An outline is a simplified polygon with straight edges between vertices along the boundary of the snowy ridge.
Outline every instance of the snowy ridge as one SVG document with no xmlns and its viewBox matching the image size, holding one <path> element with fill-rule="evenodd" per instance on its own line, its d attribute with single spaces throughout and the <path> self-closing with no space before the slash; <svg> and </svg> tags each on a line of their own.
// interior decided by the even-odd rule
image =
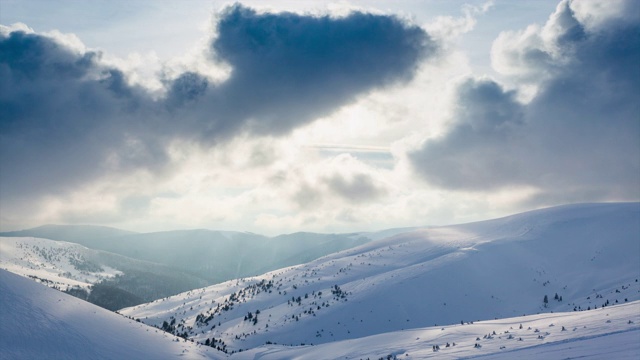
<svg viewBox="0 0 640 360">
<path fill-rule="evenodd" d="M 73 295 L 110 310 L 116 310 L 121 308 L 151 301 L 157 298 L 180 293 L 190 289 L 206 286 L 207 282 L 194 276 L 163 265 L 146 262 L 103 251 L 89 249 L 75 243 L 28 237 L 0 237 L 0 268 L 31 278 L 46 285 Z"/>
<path fill-rule="evenodd" d="M 198 345 L 126 318 L 91 304 L 6 271 L 0 270 L 0 339 L 1 359 L 169 359 L 173 358 L 194 359 L 219 359 L 225 357 L 210 348 Z"/>
<path fill-rule="evenodd" d="M 80 288 L 88 290 L 89 286 L 105 279 L 113 277 L 122 272 L 104 265 L 100 265 L 87 259 L 92 250 L 77 244 L 30 237 L 0 237 L 0 267 L 11 272 L 30 278 L 62 291 L 72 288 Z"/>
<path fill-rule="evenodd" d="M 324 344 L 410 329 L 457 324 L 555 311 L 579 311 L 626 303 L 640 299 L 640 203 L 620 203 L 616 204 L 580 204 L 540 210 L 489 221 L 420 230 L 401 234 L 327 256 L 306 264 L 278 270 L 256 277 L 235 280 L 122 310 L 123 314 L 190 339 L 236 354 L 268 344 L 293 345 Z"/>
</svg>

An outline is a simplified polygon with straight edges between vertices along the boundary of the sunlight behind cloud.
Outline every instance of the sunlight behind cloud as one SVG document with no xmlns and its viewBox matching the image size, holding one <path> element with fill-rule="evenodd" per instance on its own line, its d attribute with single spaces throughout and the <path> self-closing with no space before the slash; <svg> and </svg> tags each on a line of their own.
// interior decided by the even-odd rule
<svg viewBox="0 0 640 360">
<path fill-rule="evenodd" d="M 178 35 L 167 37 L 167 49 L 152 49 L 158 38 L 132 53 L 130 39 L 115 52 L 105 46 L 135 25 L 135 14 L 146 14 L 144 7 L 134 7 L 138 12 L 104 28 L 114 36 L 97 45 L 84 39 L 100 40 L 95 29 L 77 33 L 65 27 L 32 30 L 29 23 L 0 27 L 2 49 L 2 106 L 2 152 L 2 229 L 46 222 L 91 223 L 149 230 L 191 227 L 234 229 L 274 233 L 296 230 L 337 231 L 469 221 L 562 202 L 637 199 L 633 173 L 639 160 L 620 155 L 639 149 L 633 130 L 601 125 L 597 113 L 621 124 L 637 110 L 633 91 L 612 91 L 621 88 L 635 90 L 634 49 L 616 41 L 638 22 L 633 2 L 572 1 L 507 4 L 497 1 L 403 3 L 345 2 L 328 4 L 288 2 L 205 5 L 189 26 L 167 16 L 169 9 L 156 4 L 139 24 L 156 24 L 161 20 Z M 478 51 L 494 65 L 492 71 L 479 74 Z M 169 55 L 178 36 L 185 36 L 178 54 Z M 618 52 L 615 68 L 606 60 L 609 50 Z M 195 13 L 174 3 L 176 14 Z M 147 39 L 153 31 L 140 29 L 140 39 Z M 599 148 L 598 156 L 585 150 Z M 587 78 L 602 71 L 606 76 Z"/>
</svg>

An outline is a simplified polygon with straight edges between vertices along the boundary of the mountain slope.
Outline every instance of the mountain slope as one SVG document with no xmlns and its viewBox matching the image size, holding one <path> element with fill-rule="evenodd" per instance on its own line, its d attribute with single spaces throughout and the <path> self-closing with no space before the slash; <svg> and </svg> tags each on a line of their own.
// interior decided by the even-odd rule
<svg viewBox="0 0 640 360">
<path fill-rule="evenodd" d="M 313 346 L 301 346 L 291 347 L 275 345 L 267 345 L 232 355 L 230 359 L 333 359 L 386 358 L 390 355 L 402 359 L 459 359 L 464 358 L 503 359 L 566 359 L 570 358 L 593 359 L 613 358 L 634 360 L 640 358 L 640 301 L 584 312 L 550 313 L 478 322 L 471 324 L 411 329 L 356 339 L 339 341 Z"/>
<path fill-rule="evenodd" d="M 606 357 L 618 359 L 637 359 L 640 354 L 640 301 L 589 311 L 535 315 L 449 326 L 411 329 L 350 340 L 338 341 L 316 346 L 298 346 L 266 345 L 232 355 L 230 359 L 289 359 L 386 358 L 390 356 L 405 359 L 437 358 L 442 359 L 466 358 L 507 359 L 572 358 L 598 359 Z M 152 358 L 219 359 L 230 358 L 219 351 L 187 341 L 94 306 L 0 269 L 0 347 L 4 359 L 68 358 L 99 359 L 147 359 Z M 433 345 L 439 345 L 439 350 L 433 351 Z"/>
<path fill-rule="evenodd" d="M 639 299 L 640 255 L 640 203 L 621 203 L 617 204 L 580 204 L 540 210 L 489 221 L 421 230 L 397 235 L 324 257 L 306 264 L 274 271 L 258 277 L 235 280 L 127 309 L 123 313 L 159 327 L 165 322 L 175 324 L 170 330 L 201 342 L 213 338 L 225 344 L 229 352 L 255 348 L 268 342 L 287 345 L 318 344 L 437 324 L 442 325 L 554 311 L 585 310 Z"/>
<path fill-rule="evenodd" d="M 208 283 L 204 280 L 163 265 L 145 262 L 106 252 L 90 249 L 75 243 L 28 237 L 0 237 L 0 267 L 17 274 L 29 277 L 50 286 L 111 310 L 138 304 L 207 285 Z"/>
<path fill-rule="evenodd" d="M 3 269 L 38 280 L 58 289 L 64 291 L 74 288 L 87 289 L 92 285 L 105 279 L 114 277 L 122 272 L 91 260 L 95 252 L 80 245 L 67 242 L 62 242 L 45 239 L 26 237 L 0 237 L 0 262 Z"/>
<path fill-rule="evenodd" d="M 197 359 L 217 359 L 222 358 L 218 352 L 213 349 L 197 345 L 139 323 L 6 271 L 0 270 L 0 338 L 0 347 L 3 359 L 164 359 L 176 358 Z"/>
<path fill-rule="evenodd" d="M 209 284 L 217 283 L 234 278 L 257 275 L 273 269 L 304 263 L 328 254 L 363 244 L 371 240 L 367 237 L 355 235 L 300 233 L 276 236 L 271 238 L 253 233 L 204 230 L 183 230 L 147 233 L 131 233 L 109 228 L 86 226 L 66 226 L 59 225 L 41 227 L 16 232 L 0 233 L 0 236 L 32 236 L 78 243 L 89 248 L 117 254 L 131 258 L 165 265 L 187 272 L 207 280 Z"/>
</svg>

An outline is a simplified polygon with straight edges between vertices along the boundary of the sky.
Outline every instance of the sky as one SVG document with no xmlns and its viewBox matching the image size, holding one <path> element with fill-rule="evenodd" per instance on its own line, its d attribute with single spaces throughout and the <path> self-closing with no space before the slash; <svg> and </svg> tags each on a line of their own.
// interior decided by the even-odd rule
<svg viewBox="0 0 640 360">
<path fill-rule="evenodd" d="M 566 203 L 640 200 L 640 45 L 640 3 L 632 0 L 540 1 L 249 1 L 238 3 L 215 1 L 0 1 L 0 231 L 16 230 L 46 224 L 96 224 L 144 232 L 196 228 L 247 231 L 270 235 L 300 231 L 327 232 L 370 231 L 395 227 L 441 225 L 479 220 Z"/>
</svg>

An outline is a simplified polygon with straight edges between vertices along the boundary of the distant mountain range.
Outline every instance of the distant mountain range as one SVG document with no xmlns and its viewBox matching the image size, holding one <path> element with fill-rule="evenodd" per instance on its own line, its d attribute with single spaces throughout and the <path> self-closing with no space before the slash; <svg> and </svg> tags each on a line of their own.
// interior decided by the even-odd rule
<svg viewBox="0 0 640 360">
<path fill-rule="evenodd" d="M 90 225 L 45 225 L 29 229 L 9 232 L 0 232 L 0 236 L 7 237 L 35 237 L 77 243 L 86 246 L 95 243 L 99 243 L 100 239 L 135 234 L 135 232 L 128 231 L 110 227 Z"/>
<path fill-rule="evenodd" d="M 269 237 L 251 233 L 207 230 L 184 230 L 148 233 L 135 233 L 108 227 L 85 225 L 46 225 L 31 229 L 0 233 L 0 237 L 35 237 L 76 243 L 91 249 L 100 250 L 138 260 L 146 261 L 170 267 L 196 276 L 211 284 L 242 277 L 257 275 L 267 271 L 307 262 L 325 255 L 363 244 L 371 240 L 367 235 L 299 233 Z"/>
<path fill-rule="evenodd" d="M 359 234 L 329 234 L 299 233 L 269 237 L 250 233 L 203 230 L 188 230 L 148 233 L 136 233 L 108 227 L 85 225 L 45 225 L 36 228 L 11 232 L 0 233 L 2 268 L 27 276 L 111 310 L 143 303 L 227 280 L 260 274 L 271 270 L 307 262 L 328 254 L 363 244 L 376 237 L 377 233 Z"/>
</svg>

